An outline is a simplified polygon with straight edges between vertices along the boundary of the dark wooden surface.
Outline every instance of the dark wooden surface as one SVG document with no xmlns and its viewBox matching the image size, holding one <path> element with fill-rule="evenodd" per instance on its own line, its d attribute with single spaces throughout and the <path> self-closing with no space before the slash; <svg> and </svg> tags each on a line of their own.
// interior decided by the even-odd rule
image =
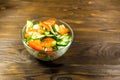
<svg viewBox="0 0 120 80">
<path fill-rule="evenodd" d="M 61 78 L 65 77 L 67 77 L 71 80 L 70 78 L 72 78 L 72 80 L 120 80 L 120 0 L 0 0 L 0 80 L 67 80 Z M 54 17 L 60 19 L 61 19 L 66 22 L 71 26 L 74 31 L 75 37 L 73 43 L 67 53 L 60 58 L 52 62 L 43 62 L 36 59 L 29 54 L 24 47 L 20 38 L 20 34 L 21 30 L 25 23 L 27 19 L 31 19 L 43 17 L 45 16 L 50 17 Z"/>
</svg>

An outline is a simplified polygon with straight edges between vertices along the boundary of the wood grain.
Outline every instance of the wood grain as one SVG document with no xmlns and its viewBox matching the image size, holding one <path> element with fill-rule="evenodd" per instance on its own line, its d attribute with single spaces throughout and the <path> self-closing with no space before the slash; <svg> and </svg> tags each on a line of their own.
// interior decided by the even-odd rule
<svg viewBox="0 0 120 80">
<path fill-rule="evenodd" d="M 67 77 L 73 80 L 120 80 L 120 0 L 3 0 L 1 1 L 0 2 L 0 62 L 0 80 L 61 80 L 58 78 L 63 78 Z M 50 62 L 44 62 L 36 59 L 27 52 L 23 45 L 21 40 L 20 35 L 21 30 L 25 24 L 27 19 L 32 19 L 44 17 L 54 17 L 60 19 L 61 19 L 69 24 L 72 28 L 74 32 L 75 37 L 73 42 L 69 50 L 60 58 L 54 61 Z"/>
</svg>

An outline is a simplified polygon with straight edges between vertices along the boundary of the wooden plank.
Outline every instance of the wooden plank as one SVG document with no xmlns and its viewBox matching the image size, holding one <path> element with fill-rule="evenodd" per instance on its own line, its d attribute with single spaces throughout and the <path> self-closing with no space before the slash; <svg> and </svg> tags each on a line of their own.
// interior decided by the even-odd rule
<svg viewBox="0 0 120 80">
<path fill-rule="evenodd" d="M 120 0 L 65 0 L 13 0 L 4 0 L 0 1 L 0 62 L 0 79 L 3 80 L 59 80 L 67 77 L 68 78 L 74 80 L 120 80 L 120 4 Z M 62 20 L 66 22 L 70 25 L 74 32 L 75 37 L 73 42 L 70 48 L 69 49 L 63 56 L 56 60 L 51 62 L 44 62 L 36 59 L 28 53 L 24 46 L 23 45 L 20 37 L 20 33 L 22 29 L 25 24 L 27 19 L 31 19 L 40 18 L 44 16 L 50 17 L 54 17 Z"/>
</svg>

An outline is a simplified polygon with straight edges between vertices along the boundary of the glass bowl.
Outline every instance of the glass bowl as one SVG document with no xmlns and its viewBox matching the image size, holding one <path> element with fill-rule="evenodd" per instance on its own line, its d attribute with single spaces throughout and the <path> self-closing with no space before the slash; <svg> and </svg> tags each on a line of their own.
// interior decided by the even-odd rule
<svg viewBox="0 0 120 80">
<path fill-rule="evenodd" d="M 45 51 L 41 50 L 41 51 L 36 50 L 28 46 L 28 45 L 25 40 L 25 37 L 24 37 L 26 29 L 26 25 L 24 26 L 21 32 L 21 38 L 24 45 L 26 49 L 31 55 L 40 60 L 45 61 L 51 61 L 56 59 L 60 57 L 64 54 L 66 53 L 66 52 L 69 48 L 73 40 L 74 36 L 74 34 L 72 28 L 65 22 L 61 20 L 56 19 L 56 24 L 62 24 L 69 29 L 69 31 L 71 38 L 70 42 L 67 44 L 67 46 L 60 48 L 56 51 L 54 51 L 54 55 L 52 56 L 47 55 Z M 48 19 L 50 18 L 46 18 L 42 17 L 44 18 L 36 19 L 32 20 L 33 23 L 37 21 L 43 21 Z"/>
</svg>

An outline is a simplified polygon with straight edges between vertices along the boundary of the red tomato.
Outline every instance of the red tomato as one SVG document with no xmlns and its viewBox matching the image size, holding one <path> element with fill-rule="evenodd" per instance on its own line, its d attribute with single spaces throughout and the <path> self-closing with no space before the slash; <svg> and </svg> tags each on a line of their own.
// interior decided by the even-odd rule
<svg viewBox="0 0 120 80">
<path fill-rule="evenodd" d="M 59 28 L 58 32 L 62 35 L 68 33 L 69 32 L 68 28 L 64 27 L 59 27 Z"/>
<path fill-rule="evenodd" d="M 54 42 L 56 42 L 55 39 L 51 38 L 44 38 L 42 41 L 42 45 L 46 47 L 50 47 L 54 46 Z"/>
<path fill-rule="evenodd" d="M 54 56 L 56 54 L 52 51 L 46 51 L 46 54 L 50 56 Z"/>
<path fill-rule="evenodd" d="M 51 19 L 46 20 L 42 23 L 44 23 L 51 26 L 55 25 L 56 21 L 56 19 L 55 18 L 51 18 Z"/>
<path fill-rule="evenodd" d="M 46 24 L 42 22 L 40 22 L 40 26 L 41 26 L 45 27 L 49 32 L 51 30 L 49 26 L 49 25 Z"/>
<path fill-rule="evenodd" d="M 30 40 L 29 42 L 28 40 L 28 45 L 32 48 L 36 50 L 43 50 L 43 48 L 41 44 L 41 41 L 39 40 Z"/>
</svg>

